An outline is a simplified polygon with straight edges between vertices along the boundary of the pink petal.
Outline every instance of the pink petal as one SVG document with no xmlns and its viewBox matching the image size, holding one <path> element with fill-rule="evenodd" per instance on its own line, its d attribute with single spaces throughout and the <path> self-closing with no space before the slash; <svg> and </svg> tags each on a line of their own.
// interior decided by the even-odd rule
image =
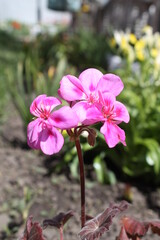
<svg viewBox="0 0 160 240">
<path fill-rule="evenodd" d="M 37 119 L 33 121 L 28 124 L 27 131 L 27 142 L 30 147 L 34 149 L 40 149 L 40 138 L 42 129 L 41 120 L 39 119 Z"/>
<path fill-rule="evenodd" d="M 108 111 L 112 111 L 112 109 L 116 100 L 116 98 L 113 94 L 108 92 L 109 93 L 101 94 L 103 93 L 99 92 L 99 104 L 96 104 L 97 108 L 98 107 L 100 103 L 100 106 L 101 108 L 104 107 L 108 109 Z"/>
<path fill-rule="evenodd" d="M 104 136 L 107 143 L 110 148 L 113 148 L 114 147 L 120 142 L 124 145 L 126 146 L 125 139 L 125 134 L 124 130 L 123 130 L 115 124 L 110 122 L 107 122 L 107 120 L 101 128 L 100 131 Z"/>
<path fill-rule="evenodd" d="M 84 101 L 83 101 L 76 103 L 72 108 L 75 112 L 79 119 L 79 122 L 82 123 L 86 118 L 87 109 L 91 106 L 90 104 Z"/>
<path fill-rule="evenodd" d="M 62 135 L 56 128 L 52 127 L 53 128 L 47 128 L 43 129 L 41 137 L 40 146 L 43 153 L 47 155 L 51 155 L 59 152 L 61 149 L 64 143 L 64 139 Z"/>
<path fill-rule="evenodd" d="M 103 121 L 104 119 L 103 115 L 102 115 L 101 111 L 97 110 L 99 109 L 95 107 L 97 106 L 92 105 L 91 107 L 87 109 L 86 115 L 86 119 L 83 123 L 87 125 L 90 125 L 100 121 Z"/>
<path fill-rule="evenodd" d="M 50 116 L 52 120 L 53 126 L 54 126 L 61 129 L 69 129 L 77 126 L 79 121 L 79 119 L 77 115 L 73 109 L 68 106 L 65 106 L 56 111 L 52 113 L 52 115 Z"/>
<path fill-rule="evenodd" d="M 97 85 L 100 79 L 103 75 L 99 70 L 92 68 L 90 68 L 84 71 L 80 74 L 79 78 L 82 83 L 83 88 L 85 89 L 85 93 L 88 95 L 92 92 L 94 92 L 97 87 Z"/>
<path fill-rule="evenodd" d="M 85 97 L 83 92 L 83 88 L 79 79 L 74 76 L 70 75 L 68 75 L 63 77 L 60 83 L 60 89 L 58 90 L 58 94 L 64 99 L 68 101 L 80 100 L 84 98 Z"/>
<path fill-rule="evenodd" d="M 40 109 L 41 102 L 46 98 L 46 95 L 44 94 L 42 95 L 40 95 L 35 98 L 32 103 L 30 107 L 30 110 L 31 114 L 37 117 L 40 117 L 40 112 L 36 110 L 39 109 Z"/>
<path fill-rule="evenodd" d="M 114 120 L 117 120 L 119 123 L 123 121 L 126 123 L 128 123 L 130 119 L 128 111 L 126 107 L 121 103 L 117 101 L 116 101 L 114 105 L 114 109 L 113 111 L 115 115 Z"/>
<path fill-rule="evenodd" d="M 39 95 L 39 96 L 35 98 L 30 107 L 30 110 L 31 114 L 37 117 L 40 117 L 43 110 L 47 111 L 46 110 L 50 112 L 57 106 L 61 104 L 61 101 L 58 99 L 54 97 L 48 97 L 44 94 L 45 95 Z"/>
<path fill-rule="evenodd" d="M 101 91 L 103 93 L 109 92 L 116 96 L 122 91 L 124 87 L 123 83 L 120 78 L 116 75 L 112 74 L 106 74 L 104 75 L 103 75 L 99 82 L 97 87 L 97 91 Z"/>
<path fill-rule="evenodd" d="M 110 115 L 113 109 L 114 104 L 116 100 L 115 96 L 113 94 L 109 93 L 101 94 L 101 92 L 99 92 L 99 102 L 97 103 L 95 103 L 95 105 L 99 110 L 100 111 L 103 113 L 107 114 L 105 115 Z"/>
<path fill-rule="evenodd" d="M 57 106 L 61 104 L 62 103 L 58 98 L 49 96 L 45 98 L 44 98 L 41 104 L 41 109 L 45 111 L 46 110 L 50 112 Z"/>
</svg>

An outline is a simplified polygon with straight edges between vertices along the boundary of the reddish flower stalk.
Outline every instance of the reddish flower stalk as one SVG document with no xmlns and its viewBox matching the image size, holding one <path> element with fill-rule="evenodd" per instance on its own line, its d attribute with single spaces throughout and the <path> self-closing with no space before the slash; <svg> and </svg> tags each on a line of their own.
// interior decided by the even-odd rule
<svg viewBox="0 0 160 240">
<path fill-rule="evenodd" d="M 60 233 L 60 240 L 63 240 L 63 227 L 60 227 L 59 231 Z"/>
<path fill-rule="evenodd" d="M 75 140 L 75 144 L 77 151 L 77 153 L 79 161 L 80 176 L 80 180 L 81 194 L 81 226 L 83 229 L 85 222 L 85 179 L 84 168 L 84 164 L 82 152 L 80 143 L 79 138 L 78 136 Z"/>
</svg>

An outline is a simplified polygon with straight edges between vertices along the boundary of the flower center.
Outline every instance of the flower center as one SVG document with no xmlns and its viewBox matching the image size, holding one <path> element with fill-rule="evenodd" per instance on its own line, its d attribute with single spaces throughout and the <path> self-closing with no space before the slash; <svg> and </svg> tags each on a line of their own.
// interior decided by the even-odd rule
<svg viewBox="0 0 160 240">
<path fill-rule="evenodd" d="M 45 110 L 41 110 L 41 112 L 40 117 L 44 119 L 45 120 L 47 120 L 49 118 L 50 112 L 49 112 Z"/>
<path fill-rule="evenodd" d="M 41 106 L 39 110 L 40 114 L 41 115 L 39 116 L 45 120 L 47 120 L 49 118 L 51 110 L 50 106 L 44 106 L 44 104 L 41 104 Z"/>
<path fill-rule="evenodd" d="M 106 118 L 112 120 L 114 117 L 113 108 L 115 107 L 111 106 L 113 107 L 109 106 L 103 106 L 102 109 L 102 113 L 105 119 Z"/>
<path fill-rule="evenodd" d="M 90 95 L 89 95 L 87 100 L 88 100 L 89 103 L 93 104 L 97 102 L 98 100 L 98 96 L 95 95 L 95 93 L 90 93 Z"/>
<path fill-rule="evenodd" d="M 104 117 L 105 118 L 109 118 L 110 114 L 109 107 L 103 106 L 102 109 L 102 113 Z"/>
</svg>

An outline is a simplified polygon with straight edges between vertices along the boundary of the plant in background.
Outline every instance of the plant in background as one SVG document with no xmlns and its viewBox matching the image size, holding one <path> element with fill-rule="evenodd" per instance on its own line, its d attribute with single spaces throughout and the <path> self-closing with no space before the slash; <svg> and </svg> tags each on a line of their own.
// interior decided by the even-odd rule
<svg viewBox="0 0 160 240">
<path fill-rule="evenodd" d="M 67 61 L 65 57 L 62 57 L 57 60 L 57 65 L 50 65 L 46 71 L 40 71 L 41 67 L 39 56 L 37 54 L 38 49 L 35 44 L 35 51 L 31 51 L 30 43 L 28 47 L 25 46 L 24 55 L 24 61 L 17 64 L 17 74 L 13 73 L 13 69 L 6 69 L 6 86 L 9 92 L 15 106 L 23 121 L 25 131 L 28 124 L 31 120 L 31 115 L 29 109 L 30 103 L 35 95 L 41 94 L 45 91 L 49 96 L 52 93 L 56 95 L 57 90 L 59 86 L 59 82 L 65 72 L 65 70 L 67 67 Z"/>
<path fill-rule="evenodd" d="M 7 117 L 8 111 L 4 111 L 4 110 L 9 104 L 9 99 L 8 88 L 6 87 L 7 77 L 6 70 L 9 69 L 14 72 L 16 67 L 17 62 L 21 57 L 20 49 L 22 48 L 22 43 L 21 43 L 15 39 L 13 35 L 8 34 L 4 31 L 0 30 L 0 63 L 1 61 L 0 68 L 0 122 L 2 123 Z M 16 54 L 16 62 L 15 60 L 15 53 Z"/>
<path fill-rule="evenodd" d="M 148 74 L 153 76 L 153 74 L 155 78 L 157 78 L 159 74 L 160 54 L 160 35 L 158 32 L 154 33 L 152 27 L 148 26 L 147 26 L 142 29 L 141 34 L 140 36 L 136 36 L 135 34 L 130 32 L 116 31 L 113 34 L 113 38 L 109 41 L 109 45 L 111 50 L 115 55 L 119 55 L 127 62 L 127 66 L 131 68 L 133 63 L 137 62 L 141 70 L 146 70 Z"/>
<path fill-rule="evenodd" d="M 159 50 L 160 38 L 159 32 L 153 33 L 153 29 L 149 26 L 146 26 L 142 31 L 141 36 L 136 36 L 131 33 L 125 32 L 115 32 L 114 37 L 110 42 L 112 51 L 112 53 L 119 55 L 123 64 L 123 68 L 118 68 L 113 72 L 119 75 L 123 80 L 126 88 L 118 98 L 124 103 L 129 111 L 131 119 L 130 120 L 131 124 L 123 126 L 127 134 L 127 148 L 123 149 L 119 146 L 117 147 L 115 152 L 106 152 L 104 156 L 111 159 L 114 164 L 126 175 L 132 177 L 143 177 L 143 180 L 149 184 L 151 179 L 153 184 L 159 184 L 160 180 L 160 148 L 159 146 L 160 142 L 159 138 L 160 130 L 160 123 L 159 119 L 160 109 L 159 107 L 160 103 L 160 80 L 159 76 L 160 69 L 159 60 L 160 52 Z M 128 56 L 124 50 L 124 45 L 130 52 Z M 133 57 L 131 62 L 129 59 L 130 53 Z M 119 162 L 119 154 L 121 154 L 121 162 Z M 133 39 L 131 40 L 131 35 Z"/>
<path fill-rule="evenodd" d="M 65 43 L 66 48 L 64 50 L 64 54 L 65 52 L 67 58 L 71 65 L 75 66 L 77 69 L 77 65 L 80 72 L 86 68 L 93 67 L 102 69 L 102 68 L 106 69 L 106 52 L 108 52 L 108 48 L 105 41 L 105 35 L 101 34 L 101 35 L 89 30 L 88 30 L 83 29 L 76 32 L 72 35 L 68 37 L 67 41 Z"/>
<path fill-rule="evenodd" d="M 140 221 L 139 220 L 134 218 L 135 217 L 123 216 L 121 219 L 121 229 L 119 237 L 118 236 L 117 240 L 139 240 L 144 236 L 146 235 L 149 229 L 155 234 L 159 235 L 160 237 L 160 221 L 156 220 Z"/>
<path fill-rule="evenodd" d="M 116 30 L 113 34 L 113 36 L 109 41 L 110 50 L 116 55 L 120 55 L 122 58 L 126 58 L 126 60 L 130 63 L 131 63 L 135 60 L 134 45 L 136 44 L 137 40 L 136 36 L 133 34 L 129 32 L 117 31 Z"/>
<path fill-rule="evenodd" d="M 0 30 L 7 34 L 14 36 L 15 38 L 21 40 L 26 37 L 29 37 L 30 29 L 30 27 L 23 23 L 16 21 L 12 20 L 14 21 L 6 21 L 1 23 L 0 26 Z"/>
</svg>

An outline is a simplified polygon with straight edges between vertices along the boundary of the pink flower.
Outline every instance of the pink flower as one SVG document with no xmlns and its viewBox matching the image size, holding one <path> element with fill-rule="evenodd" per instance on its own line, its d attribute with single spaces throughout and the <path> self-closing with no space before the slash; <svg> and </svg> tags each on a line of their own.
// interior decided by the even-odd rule
<svg viewBox="0 0 160 240">
<path fill-rule="evenodd" d="M 27 130 L 27 139 L 28 145 L 32 148 L 37 149 L 41 149 L 45 154 L 50 155 L 59 152 L 63 145 L 64 141 L 63 137 L 59 130 L 57 129 L 69 129 L 73 127 L 77 126 L 79 120 L 77 116 L 73 110 L 69 107 L 65 106 L 56 111 L 52 112 L 55 107 L 61 104 L 60 100 L 54 97 L 48 97 L 45 95 L 40 95 L 33 101 L 30 107 L 30 110 L 31 114 L 35 116 L 37 118 L 35 120 L 29 123 Z"/>
<path fill-rule="evenodd" d="M 99 70 L 92 68 L 91 68 L 84 71 L 80 74 L 79 78 L 74 77 L 76 76 L 68 75 L 63 77 L 60 83 L 60 88 L 58 92 L 61 97 L 66 100 L 70 102 L 76 101 L 80 101 L 74 105 L 74 109 L 78 115 L 81 122 L 85 120 L 88 109 L 92 107 L 95 103 L 99 101 L 99 96 L 98 92 L 101 92 L 102 94 L 111 93 L 115 96 L 117 96 L 122 90 L 124 86 L 120 78 L 117 76 L 113 74 L 107 74 L 103 75 Z"/>
<path fill-rule="evenodd" d="M 118 102 L 113 94 L 109 93 L 103 96 L 99 92 L 99 97 L 100 101 L 92 108 L 88 109 L 86 119 L 84 122 L 86 124 L 93 124 L 100 121 L 104 123 L 100 130 L 100 131 L 104 136 L 107 143 L 110 148 L 114 147 L 118 142 L 120 142 L 124 145 L 126 145 L 125 140 L 125 132 L 117 125 L 123 122 L 128 123 L 129 121 L 129 116 L 128 112 L 126 108 L 122 103 Z"/>
</svg>

